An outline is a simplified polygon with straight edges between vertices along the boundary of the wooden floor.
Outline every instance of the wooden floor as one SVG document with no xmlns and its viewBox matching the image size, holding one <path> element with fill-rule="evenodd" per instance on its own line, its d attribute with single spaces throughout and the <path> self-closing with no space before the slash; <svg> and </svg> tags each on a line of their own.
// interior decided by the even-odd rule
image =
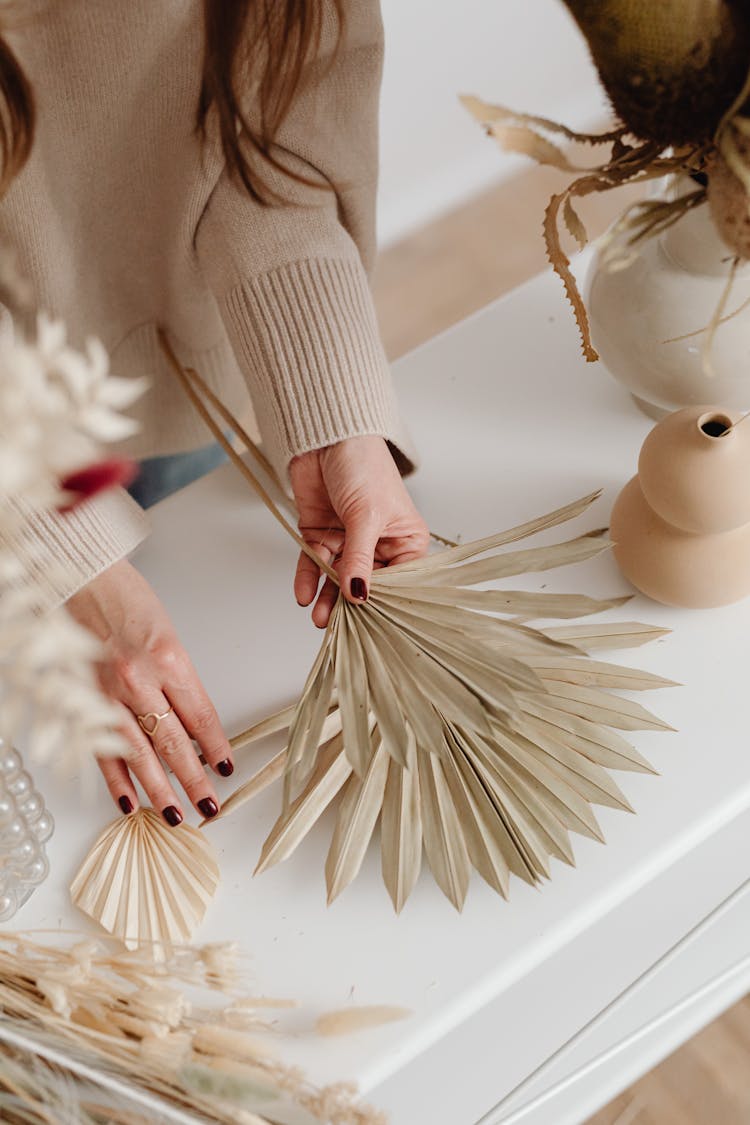
<svg viewBox="0 0 750 1125">
<path fill-rule="evenodd" d="M 383 337 L 390 359 L 398 356 L 546 268 L 541 232 L 543 210 L 550 193 L 565 183 L 555 171 L 536 169 L 478 197 L 461 209 L 433 223 L 382 254 L 375 276 L 375 292 Z M 585 1125 L 750 1125 L 750 999 L 749 995 L 589 1120 Z M 599 234 L 634 196 L 622 192 L 588 199 L 580 210 L 591 235 Z"/>
</svg>

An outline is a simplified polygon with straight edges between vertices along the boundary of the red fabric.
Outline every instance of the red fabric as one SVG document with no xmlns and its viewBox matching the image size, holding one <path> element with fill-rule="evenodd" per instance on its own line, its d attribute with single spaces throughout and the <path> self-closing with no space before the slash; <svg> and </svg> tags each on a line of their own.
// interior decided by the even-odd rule
<svg viewBox="0 0 750 1125">
<path fill-rule="evenodd" d="M 134 478 L 137 472 L 137 465 L 135 461 L 121 458 L 113 458 L 86 466 L 67 475 L 59 483 L 64 491 L 73 495 L 59 506 L 61 512 L 69 511 L 100 492 L 116 486 L 126 487 Z"/>
</svg>

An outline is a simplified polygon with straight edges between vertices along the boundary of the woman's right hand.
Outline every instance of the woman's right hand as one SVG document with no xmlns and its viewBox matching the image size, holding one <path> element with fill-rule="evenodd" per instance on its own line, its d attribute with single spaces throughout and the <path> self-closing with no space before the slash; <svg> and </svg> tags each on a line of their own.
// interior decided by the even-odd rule
<svg viewBox="0 0 750 1125">
<path fill-rule="evenodd" d="M 113 799 L 125 814 L 138 807 L 138 799 L 131 773 L 139 780 L 153 806 L 172 827 L 183 820 L 182 805 L 162 762 L 172 770 L 193 805 L 207 819 L 217 814 L 220 804 L 209 775 L 204 769 L 190 739 L 195 740 L 209 765 L 223 777 L 233 773 L 231 750 L 215 710 L 159 599 L 145 580 L 128 561 L 121 561 L 108 568 L 66 603 L 73 617 L 103 642 L 103 656 L 98 669 L 102 690 L 122 707 L 122 731 L 131 747 L 126 759 L 100 758 L 99 764 Z M 151 739 L 137 722 L 137 716 L 161 716 Z M 153 718 L 145 725 L 154 726 Z"/>
</svg>

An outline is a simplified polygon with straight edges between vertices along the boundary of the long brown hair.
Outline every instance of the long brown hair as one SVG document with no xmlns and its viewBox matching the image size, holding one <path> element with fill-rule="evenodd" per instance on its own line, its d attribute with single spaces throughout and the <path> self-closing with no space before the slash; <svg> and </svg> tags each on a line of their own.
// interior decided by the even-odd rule
<svg viewBox="0 0 750 1125">
<path fill-rule="evenodd" d="M 35 117 L 34 97 L 31 87 L 17 59 L 5 40 L 0 37 L 0 158 L 2 162 L 0 169 L 0 197 L 4 195 L 10 183 L 26 162 L 32 147 Z"/>
<path fill-rule="evenodd" d="M 273 145 L 303 80 L 306 64 L 320 49 L 326 10 L 336 19 L 338 43 L 343 29 L 343 10 L 338 0 L 204 0 L 205 49 L 202 86 L 197 119 L 198 128 L 204 132 L 209 111 L 215 109 L 227 166 L 253 197 L 264 203 L 279 201 L 279 195 L 264 183 L 263 171 L 281 171 L 298 182 L 312 183 L 301 174 L 283 165 L 273 151 Z M 251 123 L 241 103 L 249 89 L 253 93 L 255 122 Z"/>
<path fill-rule="evenodd" d="M 215 113 L 226 164 L 253 197 L 264 204 L 280 201 L 281 196 L 264 182 L 264 172 L 279 171 L 302 183 L 312 183 L 301 174 L 285 166 L 274 153 L 273 144 L 303 81 L 306 66 L 320 48 L 327 12 L 336 20 L 337 43 L 343 28 L 342 0 L 202 0 L 205 44 L 200 96 L 196 116 L 196 128 L 204 136 L 210 112 Z M 12 49 L 0 37 L 0 196 L 23 166 L 32 148 L 35 120 L 34 94 Z M 250 122 L 245 108 L 248 91 L 254 96 L 254 122 Z"/>
</svg>

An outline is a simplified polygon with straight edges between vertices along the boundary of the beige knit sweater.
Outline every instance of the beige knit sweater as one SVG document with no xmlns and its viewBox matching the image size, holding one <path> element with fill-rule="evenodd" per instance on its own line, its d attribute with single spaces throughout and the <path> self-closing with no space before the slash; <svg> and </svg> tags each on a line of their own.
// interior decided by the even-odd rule
<svg viewBox="0 0 750 1125">
<path fill-rule="evenodd" d="M 382 58 L 381 25 L 377 0 L 348 0 L 345 37 L 332 68 L 333 21 L 327 23 L 319 59 L 313 62 L 277 142 L 286 161 L 324 184 L 323 190 L 275 181 L 290 202 L 280 207 L 262 207 L 228 176 L 216 138 L 202 143 L 194 128 L 203 50 L 201 0 L 52 0 L 7 36 L 33 86 L 39 111 L 32 157 L 0 205 L 0 239 L 17 247 L 22 269 L 35 285 L 38 305 L 65 320 L 73 343 L 96 334 L 109 350 L 115 374 L 150 378 L 150 390 L 134 409 L 141 432 L 120 448 L 138 457 L 182 451 L 206 444 L 210 437 L 164 363 L 156 344 L 156 325 L 164 325 L 181 359 L 201 372 L 233 410 L 242 410 L 250 394 L 265 448 L 282 474 L 294 455 L 356 435 L 381 434 L 409 458 L 378 333 L 367 277 L 374 255 L 374 201 L 377 161 L 377 107 Z M 52 516 L 29 526 L 27 541 L 71 562 L 71 577 L 63 598 L 132 549 L 145 534 L 145 517 L 122 493 L 88 505 L 61 521 Z"/>
</svg>

